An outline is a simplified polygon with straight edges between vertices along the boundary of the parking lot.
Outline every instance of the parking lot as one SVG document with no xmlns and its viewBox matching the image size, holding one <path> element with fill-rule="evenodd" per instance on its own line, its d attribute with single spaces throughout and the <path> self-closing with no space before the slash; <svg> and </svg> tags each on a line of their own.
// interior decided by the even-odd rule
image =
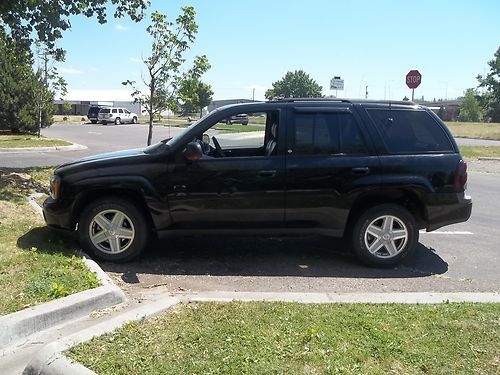
<svg viewBox="0 0 500 375">
<path fill-rule="evenodd" d="M 500 279 L 498 272 L 499 257 L 500 197 L 500 175 L 471 172 L 469 176 L 469 193 L 473 196 L 474 204 L 472 217 L 468 222 L 445 227 L 435 232 L 420 234 L 420 243 L 415 257 L 394 269 L 374 269 L 363 266 L 350 253 L 345 241 L 316 236 L 264 238 L 252 237 L 185 237 L 171 238 L 153 243 L 139 260 L 127 264 L 99 263 L 123 289 L 138 297 L 142 292 L 154 288 L 165 288 L 174 293 L 215 290 L 236 291 L 353 292 L 428 291 L 432 292 L 473 291 L 500 291 Z M 144 146 L 147 130 L 145 125 L 102 126 L 98 125 L 57 125 L 43 131 L 46 136 L 67 140 L 88 146 L 86 150 L 58 152 L 2 154 L 2 166 L 21 167 L 40 165 L 55 165 L 84 156 L 107 151 Z M 180 128 L 154 127 L 154 140 L 173 136 Z"/>
</svg>

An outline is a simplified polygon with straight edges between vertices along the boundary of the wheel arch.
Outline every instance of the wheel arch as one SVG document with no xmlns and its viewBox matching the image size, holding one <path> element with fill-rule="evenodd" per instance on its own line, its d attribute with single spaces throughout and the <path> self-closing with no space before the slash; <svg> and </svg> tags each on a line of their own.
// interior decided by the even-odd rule
<svg viewBox="0 0 500 375">
<path fill-rule="evenodd" d="M 132 203 L 139 209 L 146 219 L 148 224 L 152 231 L 156 230 L 155 226 L 146 202 L 142 194 L 136 190 L 130 189 L 109 189 L 103 188 L 101 189 L 96 189 L 82 192 L 76 200 L 72 210 L 71 223 L 72 228 L 76 228 L 78 222 L 82 213 L 86 207 L 94 201 L 106 198 L 106 197 L 123 199 Z"/>
<path fill-rule="evenodd" d="M 414 217 L 419 229 L 425 228 L 427 219 L 426 211 L 420 193 L 413 190 L 401 188 L 383 188 L 385 189 L 371 191 L 359 196 L 355 201 L 351 209 L 347 220 L 345 232 L 349 235 L 358 217 L 369 208 L 383 204 L 396 204 L 401 206 L 410 212 Z"/>
</svg>

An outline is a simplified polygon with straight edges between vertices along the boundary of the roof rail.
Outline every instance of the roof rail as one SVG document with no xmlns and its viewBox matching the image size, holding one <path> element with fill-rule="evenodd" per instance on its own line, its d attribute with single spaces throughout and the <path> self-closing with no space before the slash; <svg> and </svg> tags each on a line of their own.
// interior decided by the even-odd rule
<svg viewBox="0 0 500 375">
<path fill-rule="evenodd" d="M 352 101 L 347 99 L 331 98 L 276 98 L 270 101 L 275 102 L 322 102 L 320 101 L 329 102 L 339 102 L 352 103 Z"/>
</svg>

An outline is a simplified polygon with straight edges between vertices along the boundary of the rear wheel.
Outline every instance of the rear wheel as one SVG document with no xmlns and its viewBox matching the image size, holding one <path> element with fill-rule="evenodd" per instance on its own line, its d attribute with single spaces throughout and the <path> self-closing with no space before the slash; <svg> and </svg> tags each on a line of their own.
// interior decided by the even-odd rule
<svg viewBox="0 0 500 375">
<path fill-rule="evenodd" d="M 143 214 L 136 206 L 125 200 L 116 198 L 107 198 L 94 201 L 86 208 L 81 217 L 78 224 L 78 228 L 81 245 L 85 251 L 98 258 L 105 260 L 120 262 L 128 261 L 136 257 L 143 251 L 147 244 L 149 235 L 149 227 L 146 219 Z"/>
<path fill-rule="evenodd" d="M 352 240 L 353 249 L 358 258 L 367 265 L 382 267 L 390 267 L 399 263 L 405 258 L 414 253 L 418 240 L 418 228 L 415 220 L 411 213 L 399 205 L 393 204 L 384 204 L 370 208 L 359 217 L 355 224 L 353 229 Z"/>
<path fill-rule="evenodd" d="M 114 122 L 115 125 L 120 125 L 121 123 L 121 119 L 118 117 L 117 117 Z"/>
<path fill-rule="evenodd" d="M 97 120 L 91 120 L 92 125 L 93 124 L 96 124 L 97 122 Z"/>
<path fill-rule="evenodd" d="M 136 124 L 137 122 L 137 117 L 134 116 L 132 119 L 132 124 Z"/>
</svg>

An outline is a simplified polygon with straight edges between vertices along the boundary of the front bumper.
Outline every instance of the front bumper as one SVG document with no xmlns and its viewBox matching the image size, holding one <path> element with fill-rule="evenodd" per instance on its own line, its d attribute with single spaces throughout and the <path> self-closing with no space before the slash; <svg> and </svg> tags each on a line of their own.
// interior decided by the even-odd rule
<svg viewBox="0 0 500 375">
<path fill-rule="evenodd" d="M 50 197 L 44 201 L 43 206 L 43 214 L 45 221 L 48 226 L 69 230 L 73 230 L 74 226 L 71 219 L 71 211 L 72 213 L 71 205 L 65 204 L 65 202 L 54 199 Z"/>
<path fill-rule="evenodd" d="M 444 226 L 467 221 L 470 217 L 472 212 L 472 199 L 469 195 L 458 196 L 458 202 L 455 197 L 455 203 L 443 204 L 435 206 L 428 206 L 428 220 L 426 230 L 428 232 L 433 231 Z"/>
</svg>

